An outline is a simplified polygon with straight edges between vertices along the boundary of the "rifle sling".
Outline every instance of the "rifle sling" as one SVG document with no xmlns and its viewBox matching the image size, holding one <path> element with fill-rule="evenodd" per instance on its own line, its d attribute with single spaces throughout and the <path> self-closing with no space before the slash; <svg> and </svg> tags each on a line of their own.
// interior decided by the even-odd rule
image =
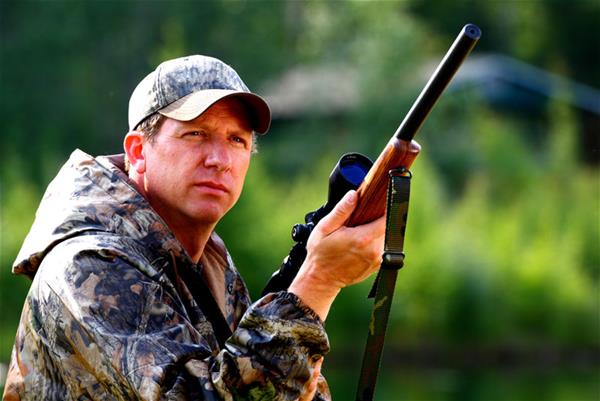
<svg viewBox="0 0 600 401">
<path fill-rule="evenodd" d="M 387 215 L 384 251 L 382 263 L 369 297 L 375 298 L 363 360 L 356 399 L 360 401 L 371 401 L 373 397 L 380 364 L 390 310 L 393 297 L 398 270 L 403 266 L 404 256 L 403 249 L 409 202 L 411 174 L 408 170 L 402 169 L 390 170 L 387 199 Z"/>
<path fill-rule="evenodd" d="M 183 269 L 179 272 L 181 276 L 185 281 L 199 307 L 202 311 L 206 318 L 212 326 L 218 343 L 221 349 L 222 349 L 226 341 L 232 334 L 231 328 L 224 317 L 218 304 L 201 274 L 198 270 L 191 268 Z"/>
</svg>

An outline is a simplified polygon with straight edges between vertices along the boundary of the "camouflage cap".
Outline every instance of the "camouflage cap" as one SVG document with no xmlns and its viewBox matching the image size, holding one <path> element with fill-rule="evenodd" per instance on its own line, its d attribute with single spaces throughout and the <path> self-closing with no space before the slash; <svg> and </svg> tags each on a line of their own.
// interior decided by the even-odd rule
<svg viewBox="0 0 600 401">
<path fill-rule="evenodd" d="M 224 98 L 233 96 L 241 100 L 248 110 L 250 115 L 252 128 L 258 133 L 263 134 L 267 132 L 271 121 L 271 114 L 267 103 L 258 95 L 251 93 L 234 69 L 216 58 L 199 55 L 193 55 L 163 62 L 140 82 L 133 92 L 129 102 L 129 111 L 128 115 L 129 129 L 134 130 L 141 121 L 156 112 L 180 121 L 188 121 L 196 118 L 216 102 Z"/>
</svg>

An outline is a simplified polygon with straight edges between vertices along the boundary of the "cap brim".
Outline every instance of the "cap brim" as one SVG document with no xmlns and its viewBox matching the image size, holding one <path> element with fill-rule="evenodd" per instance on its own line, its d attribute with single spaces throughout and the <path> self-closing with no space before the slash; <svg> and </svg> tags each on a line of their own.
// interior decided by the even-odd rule
<svg viewBox="0 0 600 401">
<path fill-rule="evenodd" d="M 256 94 L 239 91 L 219 89 L 210 89 L 194 92 L 183 97 L 161 109 L 158 112 L 163 115 L 181 121 L 189 121 L 198 117 L 210 107 L 217 102 L 225 98 L 234 97 L 240 100 L 247 108 L 250 114 L 252 129 L 260 134 L 264 134 L 268 131 L 271 121 L 271 113 L 266 101 Z"/>
</svg>

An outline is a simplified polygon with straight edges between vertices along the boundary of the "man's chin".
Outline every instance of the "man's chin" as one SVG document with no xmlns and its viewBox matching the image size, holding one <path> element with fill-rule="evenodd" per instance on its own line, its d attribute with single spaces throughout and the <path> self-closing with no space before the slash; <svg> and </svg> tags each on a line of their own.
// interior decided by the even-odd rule
<svg viewBox="0 0 600 401">
<path fill-rule="evenodd" d="M 211 206 L 199 207 L 194 209 L 192 213 L 189 213 L 189 217 L 197 224 L 204 224 L 208 225 L 213 224 L 217 224 L 227 211 L 223 208 L 219 207 L 214 207 L 212 204 Z"/>
</svg>

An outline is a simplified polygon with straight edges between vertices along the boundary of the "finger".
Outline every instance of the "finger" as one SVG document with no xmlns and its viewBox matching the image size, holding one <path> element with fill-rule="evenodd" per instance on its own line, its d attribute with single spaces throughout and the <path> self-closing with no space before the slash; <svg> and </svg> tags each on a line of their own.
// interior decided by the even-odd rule
<svg viewBox="0 0 600 401">
<path fill-rule="evenodd" d="M 416 159 L 420 152 L 421 148 L 420 144 L 419 144 L 414 140 L 410 142 L 409 147 L 405 156 L 402 162 L 402 166 L 403 166 L 408 169 L 413 163 Z"/>
<path fill-rule="evenodd" d="M 321 368 L 323 361 L 323 357 L 321 357 L 315 364 L 312 375 L 310 383 L 305 392 L 299 401 L 304 401 L 313 400 L 317 390 L 318 386 L 318 381 L 320 374 Z"/>
<path fill-rule="evenodd" d="M 324 359 L 322 356 L 315 364 L 313 374 L 313 379 L 318 379 L 318 378 L 320 374 L 321 368 Z"/>
<path fill-rule="evenodd" d="M 355 190 L 349 190 L 329 214 L 322 219 L 317 226 L 320 232 L 322 232 L 325 236 L 329 234 L 341 227 L 347 220 L 355 209 L 357 195 Z"/>
<path fill-rule="evenodd" d="M 384 215 L 371 222 L 359 226 L 348 228 L 348 233 L 354 241 L 352 246 L 356 246 L 360 249 L 373 246 L 380 247 L 382 250 L 385 237 L 386 225 L 386 216 Z"/>
<path fill-rule="evenodd" d="M 412 140 L 410 143 L 409 147 L 409 151 L 410 153 L 419 154 L 422 148 L 420 144 L 416 141 Z"/>
<path fill-rule="evenodd" d="M 377 238 L 385 236 L 386 222 L 386 216 L 384 215 L 369 223 L 359 226 L 360 227 L 370 234 L 372 238 Z"/>
</svg>

